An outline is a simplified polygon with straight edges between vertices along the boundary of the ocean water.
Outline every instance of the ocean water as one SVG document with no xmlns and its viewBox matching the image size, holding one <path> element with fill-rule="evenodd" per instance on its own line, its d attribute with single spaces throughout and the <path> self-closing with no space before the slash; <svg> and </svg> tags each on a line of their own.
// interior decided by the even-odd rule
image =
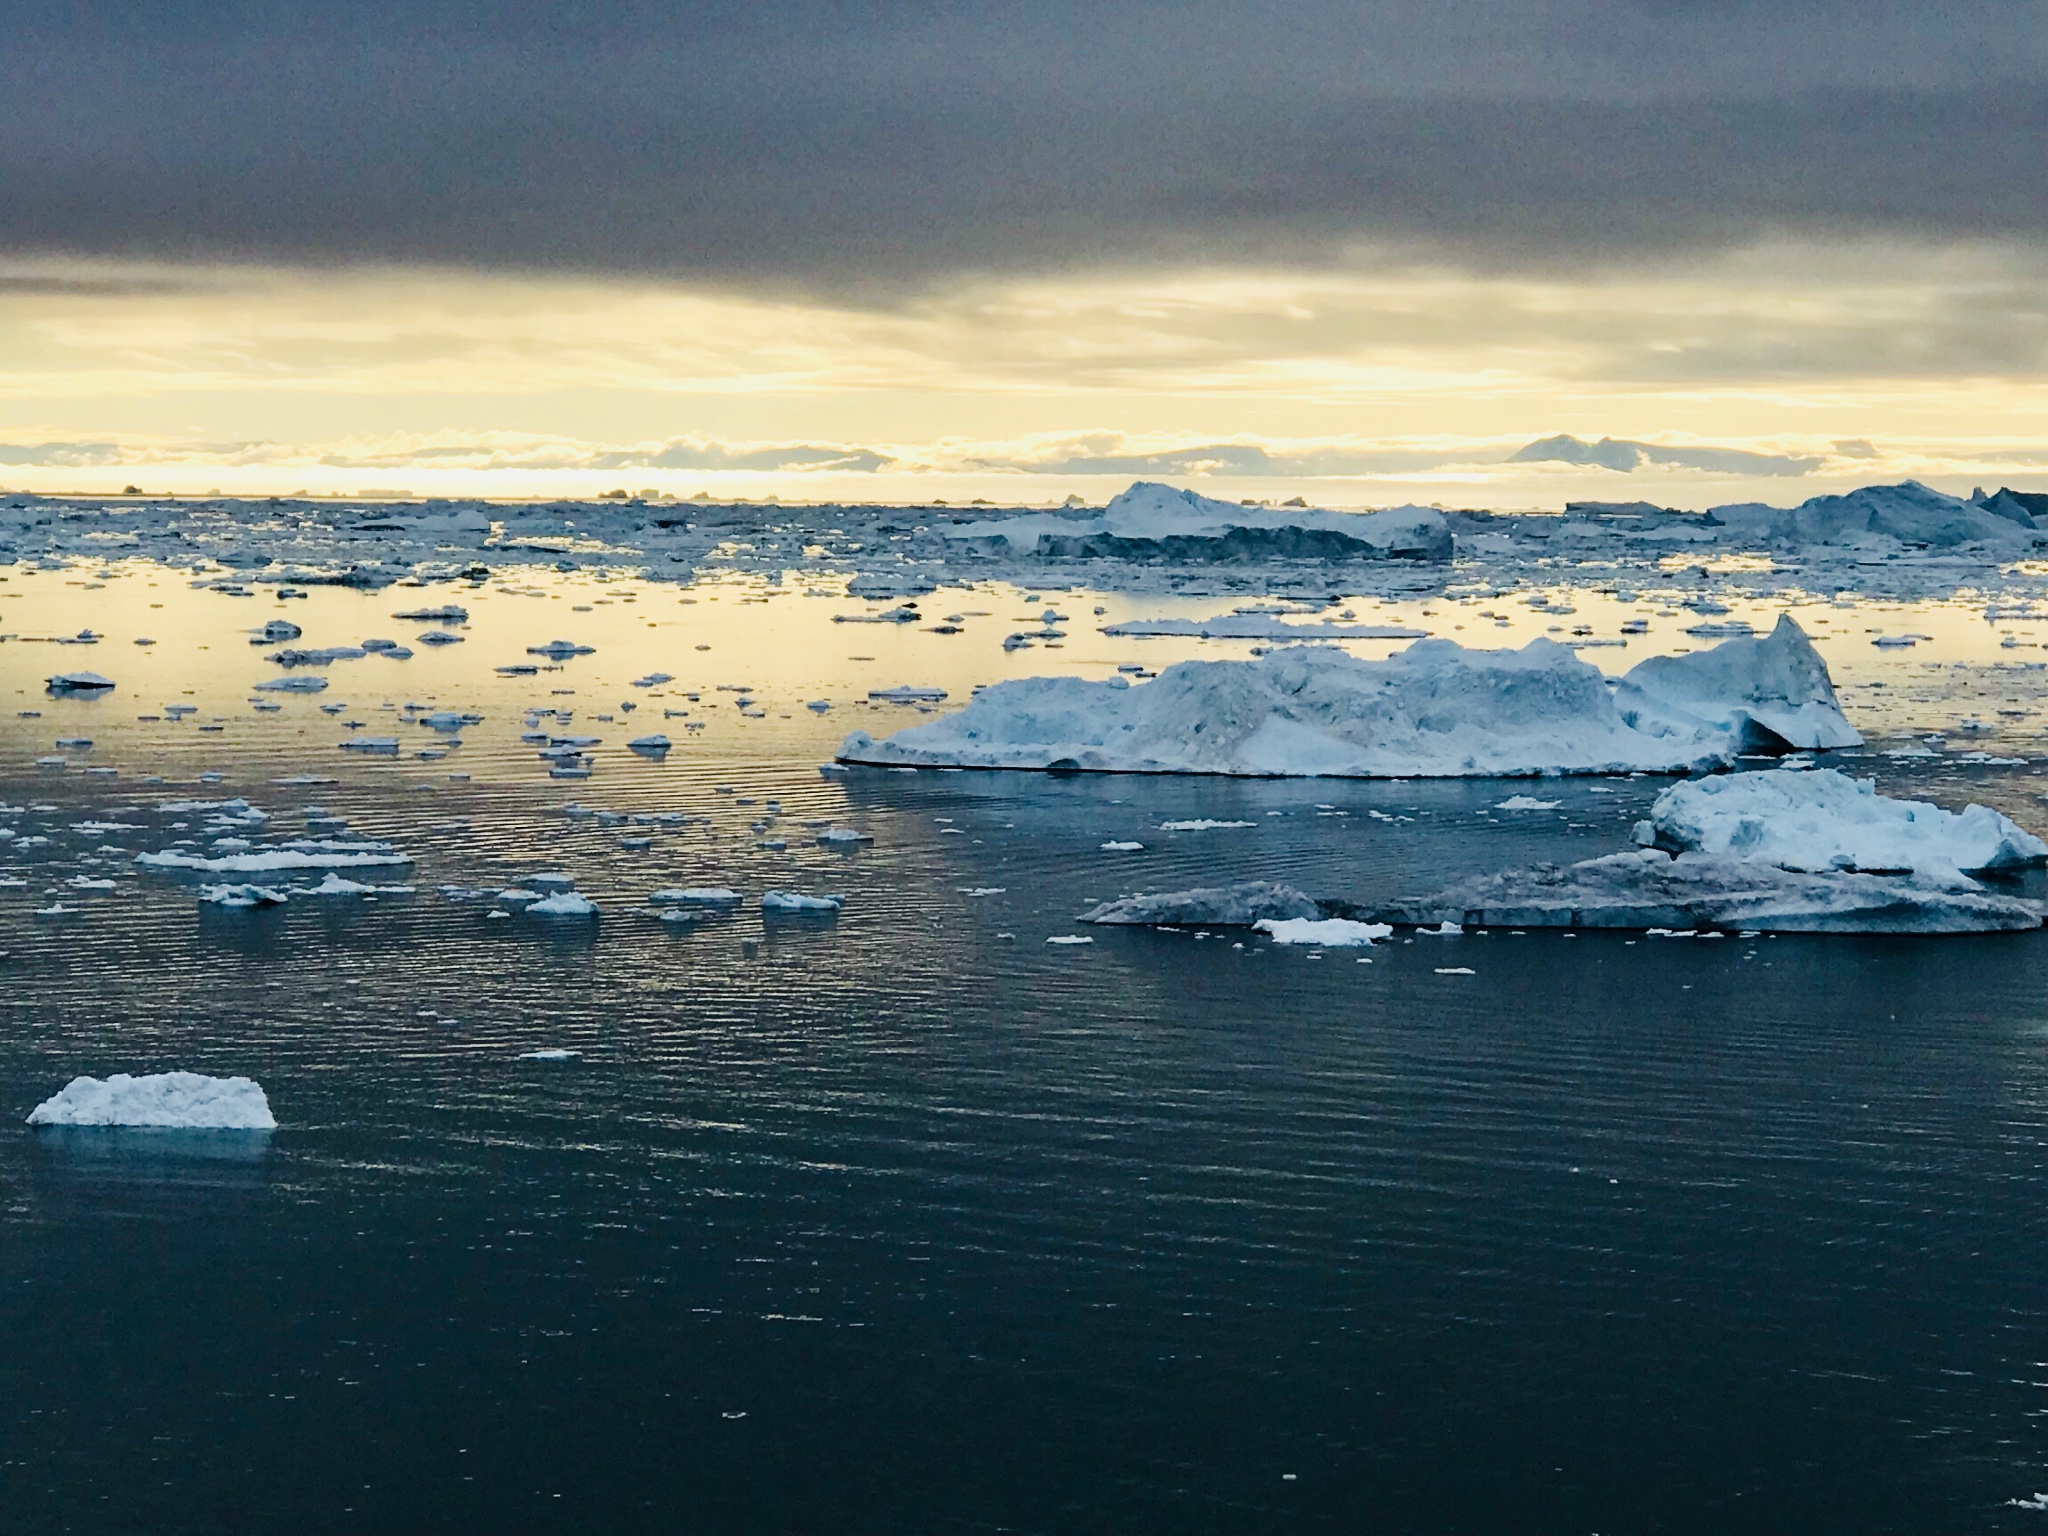
<svg viewBox="0 0 2048 1536">
<path fill-rule="evenodd" d="M 819 771 L 841 733 L 920 719 L 866 689 L 1163 661 L 1246 646 L 1103 639 L 1093 626 L 1167 604 L 1046 592 L 1070 621 L 1061 652 L 999 650 L 1035 606 L 1009 588 L 925 598 L 966 633 L 830 621 L 874 607 L 738 581 L 688 588 L 526 573 L 490 586 L 234 599 L 137 566 L 12 573 L 0 609 L 0 786 L 16 836 L 0 868 L 0 1078 L 16 1120 L 76 1073 L 181 1068 L 259 1078 L 281 1123 L 275 1134 L 0 1131 L 0 1486 L 7 1529 L 176 1532 L 220 1529 L 749 1532 L 2029 1530 L 2046 1516 L 2010 1503 L 2048 1489 L 2048 936 L 1674 940 L 1498 930 L 1316 953 L 1227 933 L 1088 930 L 1073 915 L 1119 892 L 1263 876 L 1366 901 L 1506 864 L 1611 851 L 1660 786 L 1654 778 L 1546 782 L 1554 813 L 1492 810 L 1528 784 L 1245 782 Z M 2039 714 L 2040 680 L 1965 603 L 1842 617 L 1825 650 L 1874 749 L 1844 763 L 1899 791 L 1984 800 L 2042 827 Z M 204 820 L 164 802 L 243 795 L 295 833 L 309 804 L 415 855 L 417 894 L 225 914 L 131 861 Z M 472 609 L 463 645 L 335 664 L 329 691 L 255 713 L 249 685 L 274 673 L 242 631 L 276 614 L 306 626 L 305 645 L 417 633 L 390 614 L 447 600 Z M 435 886 L 496 887 L 538 869 L 566 869 L 604 910 L 595 924 L 500 918 Z M 552 782 L 519 735 L 535 703 L 606 739 L 591 780 Z M 731 884 L 747 906 L 679 929 L 651 916 L 649 889 Z M 754 901 L 766 887 L 846 895 L 837 919 L 765 920 Z M 409 700 L 484 714 L 447 756 L 396 708 Z M 496 674 L 557 633 L 598 647 L 554 673 Z M 111 698 L 45 699 L 40 678 L 87 666 L 118 678 Z M 347 718 L 407 743 L 396 760 L 340 752 Z M 1359 614 L 1474 623 L 1465 606 L 1417 597 Z M 1869 647 L 1864 626 L 1935 636 L 1903 655 Z M 849 853 L 813 841 L 822 820 L 874 836 Z M 651 729 L 678 740 L 662 762 L 617 747 Z M 1903 748 L 1979 714 L 1986 732 Z M 1168 833 L 1161 822 L 1202 817 L 1251 825 Z M 1546 626 L 1517 610 L 1501 644 Z M 96 646 L 38 641 L 92 625 Z"/>
</svg>

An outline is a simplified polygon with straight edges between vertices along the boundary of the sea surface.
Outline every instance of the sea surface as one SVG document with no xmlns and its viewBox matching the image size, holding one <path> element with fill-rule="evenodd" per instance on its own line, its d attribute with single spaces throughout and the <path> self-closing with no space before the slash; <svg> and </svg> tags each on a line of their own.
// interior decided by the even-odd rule
<svg viewBox="0 0 2048 1536">
<path fill-rule="evenodd" d="M 892 606 L 754 576 L 680 586 L 541 570 L 433 587 L 234 598 L 146 562 L 67 564 L 0 582 L 0 823 L 0 1047 L 0 1434 L 0 1527 L 10 1531 L 943 1532 L 1952 1532 L 2048 1529 L 2022 1502 L 2048 1490 L 2048 935 L 1679 939 L 1496 930 L 1315 952 L 1229 931 L 1090 930 L 1073 917 L 1097 898 L 1258 877 L 1367 903 L 1513 863 L 1613 852 L 1665 780 L 1288 782 L 824 770 L 840 736 L 924 719 L 867 691 L 1007 677 L 1249 653 L 1249 643 L 1108 639 L 1098 625 L 1229 605 L 995 586 L 927 595 L 919 624 L 833 623 Z M 1975 799 L 2048 827 L 2046 622 L 1987 622 L 1981 600 L 1866 605 L 1833 597 L 1735 605 L 1762 628 L 1789 606 L 1816 636 L 1870 749 L 1823 760 L 1949 805 Z M 218 912 L 132 856 L 200 832 L 197 799 L 257 805 L 273 838 L 336 822 L 411 853 L 413 894 Z M 27 1130 L 20 1118 L 76 1074 L 179 1069 L 258 1078 L 281 1124 L 274 1134 Z M 1652 633 L 1585 657 L 1610 671 L 1688 644 L 1683 618 L 1585 588 L 1565 621 L 1502 597 L 1358 599 L 1355 614 L 1489 645 L 1649 615 Z M 251 627 L 278 616 L 320 646 L 388 636 L 416 654 L 335 663 L 325 693 L 275 696 Z M 569 872 L 603 915 L 552 924 L 446 896 Z M 554 781 L 521 735 L 533 706 L 575 712 L 543 728 L 602 736 L 590 780 Z M 692 925 L 658 922 L 646 893 L 668 885 L 731 885 L 746 904 Z M 763 919 L 767 888 L 845 895 L 836 919 Z M 433 649 L 396 612 L 459 602 L 463 642 Z M 596 649 L 530 677 L 496 672 L 557 635 Z M 91 667 L 118 680 L 107 697 L 47 698 L 44 676 Z M 406 703 L 480 713 L 456 745 L 406 719 Z M 396 759 L 340 751 L 350 719 L 405 743 Z M 1003 651 L 1053 605 L 1066 638 Z M 873 836 L 849 852 L 816 843 L 820 822 Z M 652 730 L 677 742 L 661 759 L 623 749 Z"/>
</svg>

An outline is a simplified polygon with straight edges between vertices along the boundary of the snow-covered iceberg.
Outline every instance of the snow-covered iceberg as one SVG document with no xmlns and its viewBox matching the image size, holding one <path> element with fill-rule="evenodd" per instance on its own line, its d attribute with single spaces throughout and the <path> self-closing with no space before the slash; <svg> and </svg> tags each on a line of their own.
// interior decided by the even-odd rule
<svg viewBox="0 0 2048 1536">
<path fill-rule="evenodd" d="M 1582 928 L 1754 930 L 1772 932 L 1879 932 L 1945 934 L 2026 930 L 2042 926 L 2042 907 L 2034 902 L 1920 877 L 1849 873 L 1815 874 L 1789 870 L 1757 860 L 1643 849 L 1561 866 L 1542 864 L 1472 879 L 1429 896 L 1402 899 L 1380 910 L 1382 919 L 1400 923 Z"/>
<path fill-rule="evenodd" d="M 113 689 L 116 685 L 114 680 L 94 672 L 82 671 L 54 675 L 46 680 L 46 690 L 54 694 L 75 693 L 95 693 Z"/>
<path fill-rule="evenodd" d="M 1363 660 L 1334 649 L 1296 646 L 1247 661 L 1183 661 L 1136 688 L 1126 678 L 1029 677 L 991 685 L 958 712 L 877 741 L 864 731 L 846 737 L 840 760 L 879 765 L 1269 776 L 1427 777 L 1693 771 L 1723 765 L 1767 739 L 1787 746 L 1861 740 L 1840 714 L 1825 666 L 1788 619 L 1765 641 L 1743 640 L 1682 661 L 1692 665 L 1629 676 L 1618 689 L 1568 648 L 1540 638 L 1517 651 L 1470 650 L 1448 640 L 1423 640 L 1384 660 Z"/>
<path fill-rule="evenodd" d="M 1181 925 L 1211 927 L 1250 927 L 1267 920 L 1317 920 L 1325 915 L 1320 904 L 1295 887 L 1275 882 L 1255 881 L 1220 887 L 1206 887 L 1174 892 L 1124 897 L 1100 904 L 1080 916 L 1079 921 L 1102 925 Z"/>
<path fill-rule="evenodd" d="M 1851 778 L 1834 770 L 1748 772 L 1673 785 L 1657 797 L 1649 819 L 1637 825 L 1637 841 L 1669 851 L 1763 862 L 1788 870 L 1815 872 L 1911 873 L 1930 881 L 1968 886 L 1965 873 L 2012 871 L 2048 862 L 2048 844 L 1990 807 L 1973 804 L 1955 813 L 1926 802 L 1895 799 L 1878 794 L 1872 780 Z"/>
<path fill-rule="evenodd" d="M 138 1076 L 117 1072 L 104 1081 L 88 1076 L 75 1077 L 62 1091 L 35 1107 L 26 1122 L 38 1126 L 118 1126 L 199 1129 L 272 1130 L 277 1124 L 261 1086 L 247 1077 L 218 1078 L 182 1071 Z"/>
<path fill-rule="evenodd" d="M 1453 542 L 1448 520 L 1437 509 L 1411 506 L 1366 513 L 1344 513 L 1313 509 L 1248 507 L 1153 482 L 1137 482 L 1093 517 L 1043 513 L 982 520 L 947 530 L 947 541 L 993 552 L 1053 558 L 1227 562 L 1288 558 L 1449 560 Z"/>
</svg>

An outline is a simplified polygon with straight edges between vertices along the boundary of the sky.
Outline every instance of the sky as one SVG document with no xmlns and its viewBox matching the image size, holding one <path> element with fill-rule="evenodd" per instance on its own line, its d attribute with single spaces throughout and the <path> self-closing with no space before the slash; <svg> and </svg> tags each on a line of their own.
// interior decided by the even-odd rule
<svg viewBox="0 0 2048 1536">
<path fill-rule="evenodd" d="M 10 0 L 0 101 L 0 485 L 37 490 L 588 496 L 608 489 L 812 500 L 1098 500 L 1142 476 L 1226 495 L 1353 505 L 1561 506 L 1566 499 L 1787 502 L 1873 480 L 2048 487 L 2048 11 L 2035 0 L 1902 4 L 1816 0 L 1443 0 L 1379 3 L 646 3 L 642 0 Z"/>
</svg>

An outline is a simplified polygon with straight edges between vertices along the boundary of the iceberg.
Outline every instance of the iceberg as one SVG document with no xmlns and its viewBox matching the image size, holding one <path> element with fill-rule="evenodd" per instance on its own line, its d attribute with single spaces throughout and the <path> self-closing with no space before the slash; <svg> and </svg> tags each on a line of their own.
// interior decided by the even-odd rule
<svg viewBox="0 0 2048 1536">
<path fill-rule="evenodd" d="M 1341 918 L 1321 919 L 1291 918 L 1261 920 L 1254 925 L 1256 930 L 1265 933 L 1276 943 L 1286 945 L 1311 945 L 1321 947 L 1355 947 L 1368 946 L 1381 939 L 1391 936 L 1393 929 L 1389 924 L 1365 922 Z"/>
<path fill-rule="evenodd" d="M 1138 481 L 1092 518 L 1041 513 L 972 522 L 946 530 L 947 541 L 989 552 L 1052 558 L 1105 558 L 1129 561 L 1245 562 L 1280 558 L 1449 560 L 1453 544 L 1449 522 L 1437 509 L 1411 506 L 1365 513 L 1344 513 L 1313 509 L 1247 507 L 1158 483 Z"/>
<path fill-rule="evenodd" d="M 1425 897 L 1400 899 L 1377 914 L 1385 921 L 1431 926 L 1444 922 L 1491 926 L 1837 933 L 1862 932 L 1945 934 L 2030 930 L 2042 926 L 2043 910 L 2037 903 L 1921 878 L 1852 873 L 1815 874 L 1789 870 L 1757 860 L 1643 849 L 1613 854 L 1562 867 L 1544 864 L 1478 877 Z"/>
<path fill-rule="evenodd" d="M 741 898 L 738 892 L 725 888 L 692 888 L 663 888 L 650 893 L 648 900 L 657 905 L 729 907 L 739 904 Z"/>
<path fill-rule="evenodd" d="M 329 685 L 328 679 L 317 675 L 303 674 L 282 676 L 252 685 L 258 691 L 276 691 L 306 693 L 325 690 Z"/>
<path fill-rule="evenodd" d="M 1318 920 L 1324 915 L 1320 904 L 1293 886 L 1275 882 L 1253 881 L 1218 887 L 1204 887 L 1176 892 L 1123 897 L 1099 904 L 1079 917 L 1078 921 L 1099 925 L 1180 925 L 1210 927 L 1248 927 L 1268 921 Z"/>
<path fill-rule="evenodd" d="M 1972 543 L 2024 548 L 2044 542 L 2042 534 L 2007 515 L 1909 480 L 1896 485 L 1863 487 L 1845 494 L 1816 496 L 1789 510 L 1754 502 L 1713 507 L 1708 515 L 1735 536 L 1757 542 L 1803 546 L 1863 542 L 1873 537 L 1890 538 L 1903 543 L 1944 549 Z"/>
<path fill-rule="evenodd" d="M 113 680 L 95 672 L 82 671 L 54 675 L 46 680 L 46 690 L 54 694 L 81 692 L 97 692 L 111 689 L 116 686 Z"/>
<path fill-rule="evenodd" d="M 1925 802 L 1895 799 L 1877 793 L 1874 782 L 1823 769 L 1743 773 L 1674 785 L 1658 796 L 1649 819 L 1637 825 L 1637 841 L 1671 852 L 1758 861 L 1792 871 L 1912 874 L 1933 882 L 1968 885 L 1961 877 L 1968 873 L 2007 872 L 2048 863 L 2048 844 L 1990 807 L 1972 804 L 1955 813 Z"/>
<path fill-rule="evenodd" d="M 1385 660 L 1364 660 L 1324 646 L 1286 648 L 1249 661 L 1180 662 L 1139 687 L 1125 678 L 1037 677 L 991 684 L 963 709 L 880 740 L 856 730 L 840 746 L 840 761 L 894 767 L 950 767 L 1255 776 L 1453 777 L 1698 771 L 1722 766 L 1767 740 L 1793 746 L 1861 741 L 1841 714 L 1823 663 L 1789 617 L 1764 641 L 1743 639 L 1678 661 L 1692 665 L 1632 672 L 1616 688 L 1568 648 L 1541 638 L 1516 651 L 1470 650 L 1448 640 L 1421 640 Z"/>
<path fill-rule="evenodd" d="M 1798 624 L 1787 613 L 1767 637 L 1736 637 L 1705 651 L 1646 659 L 1626 674 L 1615 692 L 1615 704 L 1631 727 L 1655 733 L 1696 734 L 1705 726 L 1732 734 L 1738 752 L 1826 749 L 1862 746 L 1864 738 L 1843 717 L 1826 664 Z"/>
<path fill-rule="evenodd" d="M 182 1071 L 140 1076 L 118 1073 L 103 1081 L 89 1076 L 77 1076 L 62 1091 L 35 1107 L 26 1123 L 39 1126 L 136 1126 L 196 1129 L 271 1130 L 277 1125 L 261 1086 L 247 1077 L 218 1078 Z"/>
</svg>

